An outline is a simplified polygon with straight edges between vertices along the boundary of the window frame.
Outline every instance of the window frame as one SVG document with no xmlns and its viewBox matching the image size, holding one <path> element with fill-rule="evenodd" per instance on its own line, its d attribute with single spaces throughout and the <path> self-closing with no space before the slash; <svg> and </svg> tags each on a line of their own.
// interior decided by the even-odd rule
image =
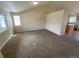
<svg viewBox="0 0 79 59">
<path fill-rule="evenodd" d="M 19 15 L 15 15 L 13 16 L 14 26 L 17 27 L 18 27 L 22 25 L 21 22 L 21 16 Z M 16 25 L 16 22 L 14 18 L 15 16 L 19 16 L 19 25 Z"/>
<path fill-rule="evenodd" d="M 8 26 L 7 22 L 6 17 L 4 14 L 0 14 L 1 15 L 4 17 L 4 21 L 6 26 L 5 29 L 2 29 L 1 24 L 0 25 L 0 34 L 8 30 Z"/>
<path fill-rule="evenodd" d="M 77 17 L 75 16 L 70 16 L 68 22 L 69 23 L 74 23 L 72 24 L 76 23 L 77 19 Z M 75 22 L 70 22 L 70 18 L 73 17 L 75 17 Z"/>
</svg>

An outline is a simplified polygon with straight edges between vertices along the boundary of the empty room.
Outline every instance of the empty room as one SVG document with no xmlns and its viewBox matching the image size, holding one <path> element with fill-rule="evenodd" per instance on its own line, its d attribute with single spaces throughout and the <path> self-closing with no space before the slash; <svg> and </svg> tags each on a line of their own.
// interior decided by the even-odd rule
<svg viewBox="0 0 79 59">
<path fill-rule="evenodd" d="M 0 58 L 78 58 L 79 56 L 79 1 L 0 1 Z"/>
</svg>

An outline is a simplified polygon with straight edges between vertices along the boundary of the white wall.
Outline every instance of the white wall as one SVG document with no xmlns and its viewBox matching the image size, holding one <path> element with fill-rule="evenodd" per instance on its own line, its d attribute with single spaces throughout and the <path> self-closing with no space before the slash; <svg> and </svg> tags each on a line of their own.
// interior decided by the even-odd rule
<svg viewBox="0 0 79 59">
<path fill-rule="evenodd" d="M 48 14 L 47 17 L 46 25 L 46 29 L 59 35 L 63 34 L 62 33 L 61 31 L 63 28 L 62 27 L 64 16 L 64 10 L 59 10 L 61 11 L 58 11 Z"/>
<path fill-rule="evenodd" d="M 44 12 L 38 8 L 35 8 L 33 9 L 19 13 L 12 13 L 12 16 L 17 15 L 21 16 L 21 23 L 22 25 L 18 27 L 15 27 L 15 32 L 19 32 L 28 31 L 36 30 L 45 29 L 46 16 Z"/>
<path fill-rule="evenodd" d="M 0 50 L 2 46 L 8 39 L 13 33 L 13 29 L 12 31 L 13 27 L 11 18 L 10 13 L 5 10 L 0 9 L 0 10 L 1 13 L 5 13 L 6 17 L 7 25 L 8 25 L 8 29 L 4 32 L 0 33 Z"/>
<path fill-rule="evenodd" d="M 69 11 L 67 10 L 65 10 L 64 13 L 62 24 L 61 33 L 61 35 L 65 34 L 67 24 L 69 17 Z"/>
<path fill-rule="evenodd" d="M 12 16 L 17 15 L 21 16 L 21 23 L 22 25 L 18 27 L 13 26 L 15 27 L 14 28 L 15 32 L 20 32 L 27 31 L 38 30 L 43 29 L 47 29 L 53 32 L 59 34 L 57 35 L 61 35 L 65 33 L 66 26 L 67 20 L 68 15 L 67 14 L 64 10 L 58 9 L 52 7 L 48 7 L 42 6 L 44 7 L 39 7 L 28 10 L 22 12 L 16 13 L 12 13 Z M 48 14 L 47 17 L 47 21 L 46 18 L 46 14 Z M 56 11 L 56 10 L 60 10 L 61 11 Z M 53 8 L 52 9 L 52 10 L 49 9 Z M 52 13 L 49 13 L 50 12 Z"/>
<path fill-rule="evenodd" d="M 16 13 L 12 13 L 12 17 L 14 15 L 20 15 L 21 16 L 21 20 L 22 26 L 16 27 L 15 28 L 15 32 L 19 32 L 28 31 L 36 30 L 45 29 L 46 21 L 46 14 L 51 13 L 49 12 L 53 12 L 61 9 L 56 7 L 57 6 L 44 5 L 45 6 L 41 6 L 33 8 L 29 10 L 26 10 L 22 12 Z"/>
<path fill-rule="evenodd" d="M 6 15 L 6 19 L 8 28 L 7 30 L 1 33 L 0 34 L 0 58 L 2 58 L 3 57 L 1 53 L 1 49 L 5 43 L 10 37 L 12 34 L 13 36 L 13 29 L 12 31 L 13 27 L 12 21 L 10 13 L 3 9 L 0 9 L 0 13 L 4 13 Z"/>
</svg>

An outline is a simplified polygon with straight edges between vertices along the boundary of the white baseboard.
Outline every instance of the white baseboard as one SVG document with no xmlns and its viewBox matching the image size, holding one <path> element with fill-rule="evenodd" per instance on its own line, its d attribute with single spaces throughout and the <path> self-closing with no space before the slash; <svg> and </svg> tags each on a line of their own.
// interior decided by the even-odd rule
<svg viewBox="0 0 79 59">
<path fill-rule="evenodd" d="M 17 36 L 15 35 L 10 35 L 8 39 L 1 45 L 0 50 L 0 58 L 3 58 L 3 56 L 1 52 L 1 50 L 3 47 L 11 38 Z"/>
<path fill-rule="evenodd" d="M 3 56 L 1 52 L 1 50 L 3 47 L 8 41 L 9 40 L 11 39 L 11 36 L 1 45 L 0 50 L 0 58 L 3 58 Z"/>
<path fill-rule="evenodd" d="M 6 43 L 7 43 L 10 38 L 11 40 L 11 36 L 1 45 L 0 50 L 1 50 Z"/>
<path fill-rule="evenodd" d="M 3 47 L 11 38 L 17 36 L 15 35 L 10 35 L 8 39 L 1 45 L 0 49 L 0 51 Z"/>
</svg>

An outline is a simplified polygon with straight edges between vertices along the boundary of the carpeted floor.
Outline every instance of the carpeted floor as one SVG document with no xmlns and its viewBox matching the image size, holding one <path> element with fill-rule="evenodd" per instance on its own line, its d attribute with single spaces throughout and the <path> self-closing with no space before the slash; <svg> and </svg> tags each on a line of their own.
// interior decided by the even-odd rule
<svg viewBox="0 0 79 59">
<path fill-rule="evenodd" d="M 46 30 L 39 30 L 37 31 L 31 31 L 23 33 L 17 33 L 17 36 L 14 38 L 8 41 L 6 45 L 3 47 L 1 51 L 2 51 L 3 56 L 6 58 L 13 58 L 11 57 L 16 58 L 60 58 L 60 57 L 64 58 L 67 57 L 65 58 L 70 57 L 75 57 L 73 58 L 78 57 L 79 57 L 79 44 L 75 44 L 77 43 L 75 42 L 71 39 L 69 37 L 63 36 L 59 36 Z"/>
</svg>

